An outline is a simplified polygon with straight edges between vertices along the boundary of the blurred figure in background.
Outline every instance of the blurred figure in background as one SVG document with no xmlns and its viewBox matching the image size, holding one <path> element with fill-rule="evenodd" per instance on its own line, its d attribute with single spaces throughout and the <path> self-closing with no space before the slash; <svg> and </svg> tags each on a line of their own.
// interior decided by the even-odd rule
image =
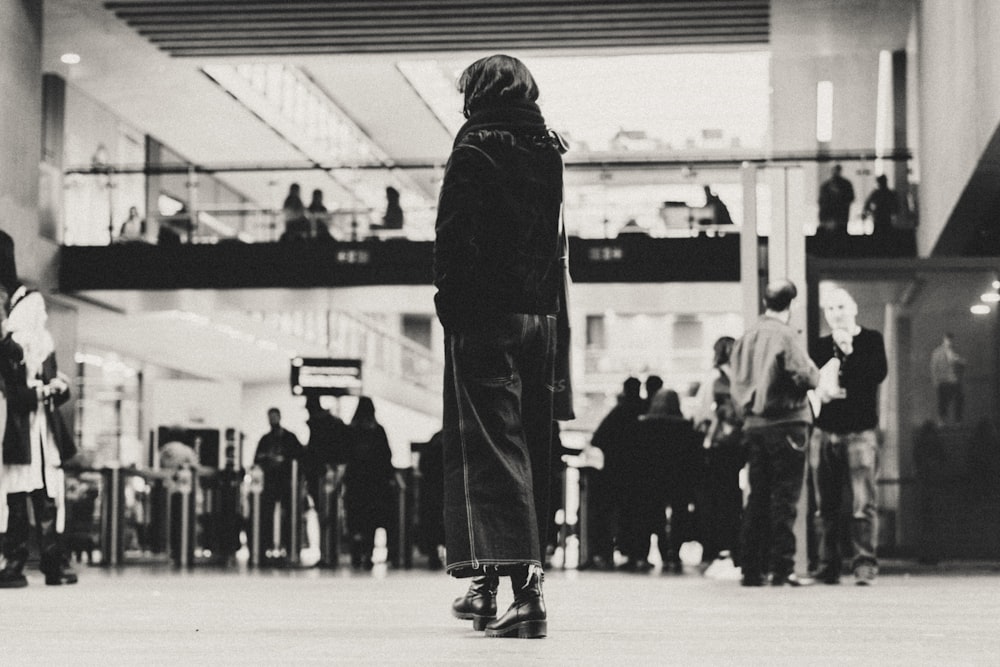
<svg viewBox="0 0 1000 667">
<path fill-rule="evenodd" d="M 424 446 L 420 454 L 418 466 L 420 477 L 418 508 L 418 533 L 417 546 L 427 556 L 429 570 L 439 570 L 444 567 L 439 553 L 445 542 L 443 517 L 444 505 L 443 434 L 439 430 Z"/>
<path fill-rule="evenodd" d="M 632 518 L 632 510 L 623 503 L 623 494 L 626 484 L 623 474 L 627 451 L 633 448 L 638 418 L 644 411 L 644 402 L 640 395 L 641 383 L 637 378 L 630 377 L 625 380 L 617 404 L 604 418 L 592 436 L 591 445 L 602 451 L 604 462 L 603 470 L 592 473 L 589 491 L 589 509 L 592 524 L 589 537 L 589 560 L 583 564 L 583 568 L 610 569 L 614 568 L 614 552 L 616 543 L 623 554 L 627 555 L 627 550 L 620 538 L 622 529 Z"/>
<path fill-rule="evenodd" d="M 819 371 L 799 342 L 797 332 L 789 325 L 791 304 L 797 293 L 797 287 L 789 280 L 777 280 L 768 284 L 764 292 L 765 312 L 734 345 L 731 357 L 732 371 L 731 393 L 735 404 L 744 416 L 744 441 L 748 455 L 750 489 L 741 536 L 742 586 L 763 586 L 765 574 L 770 570 L 772 586 L 800 585 L 793 568 L 796 548 L 794 526 L 804 475 L 810 428 L 814 417 L 806 395 L 819 382 Z"/>
<path fill-rule="evenodd" d="M 810 462 L 813 468 L 818 506 L 819 560 L 817 578 L 825 584 L 839 584 L 841 572 L 841 509 L 845 486 L 849 489 L 852 510 L 851 529 L 852 559 L 851 568 L 859 585 L 873 584 L 877 574 L 876 544 L 878 440 L 878 388 L 887 375 L 887 361 L 883 338 L 880 333 L 857 325 L 857 304 L 846 290 L 837 287 L 824 296 L 821 306 L 832 333 L 817 340 L 813 359 L 835 383 L 820 382 L 818 390 L 821 405 L 812 437 Z"/>
<path fill-rule="evenodd" d="M 281 412 L 276 408 L 270 408 L 267 413 L 270 429 L 259 441 L 254 458 L 254 464 L 261 467 L 264 477 L 264 484 L 260 500 L 260 543 L 263 556 L 263 564 L 281 564 L 289 546 L 291 518 L 289 513 L 292 484 L 292 461 L 301 457 L 302 447 L 295 434 L 281 427 Z M 275 509 L 280 509 L 280 535 L 276 540 L 274 528 Z"/>
<path fill-rule="evenodd" d="M 47 314 L 42 294 L 22 286 L 16 288 L 10 299 L 11 309 L 3 330 L 11 335 L 5 339 L 2 368 L 7 408 L 6 429 L 3 436 L 3 464 L 0 470 L 0 497 L 6 498 L 6 513 L 0 507 L 0 515 L 5 515 L 0 528 L 5 528 L 4 553 L 7 562 L 0 574 L 0 588 L 27 586 L 23 572 L 28 556 L 29 522 L 29 501 L 33 511 L 40 555 L 40 569 L 45 576 L 46 585 L 75 584 L 78 576 L 69 568 L 60 537 L 65 525 L 65 479 L 62 465 L 76 454 L 76 445 L 58 409 L 70 396 L 70 379 L 57 369 L 54 341 L 46 326 Z"/>
<path fill-rule="evenodd" d="M 699 388 L 699 406 L 696 420 L 703 435 L 704 463 L 704 476 L 699 503 L 700 531 L 703 547 L 702 564 L 707 567 L 720 557 L 731 556 L 734 565 L 739 565 L 739 538 L 742 515 L 743 498 L 739 480 L 740 471 L 746 463 L 742 443 L 742 419 L 732 399 L 730 385 L 731 368 L 730 361 L 734 338 L 725 335 L 714 343 L 713 373 Z"/>
<path fill-rule="evenodd" d="M 392 455 L 385 430 L 376 420 L 374 403 L 370 397 L 361 396 L 350 424 L 352 433 L 344 475 L 347 524 L 351 539 L 351 564 L 353 568 L 372 569 L 375 532 L 378 527 L 388 528 L 389 518 L 394 498 L 392 483 L 395 477 L 395 471 L 391 459 Z"/>
</svg>

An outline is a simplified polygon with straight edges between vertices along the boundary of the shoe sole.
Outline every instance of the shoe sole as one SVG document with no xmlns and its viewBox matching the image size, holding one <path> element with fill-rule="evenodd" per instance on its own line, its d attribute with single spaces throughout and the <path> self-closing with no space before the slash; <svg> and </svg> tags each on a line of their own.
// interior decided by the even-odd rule
<svg viewBox="0 0 1000 667">
<path fill-rule="evenodd" d="M 494 630 L 486 629 L 485 636 L 493 638 L 519 638 L 526 639 L 547 637 L 547 621 L 543 620 L 537 621 L 524 621 L 513 625 L 507 628 Z"/>
<path fill-rule="evenodd" d="M 482 631 L 486 629 L 487 624 L 497 619 L 497 616 L 479 616 L 469 613 L 461 613 L 453 611 L 453 616 L 458 619 L 463 620 L 473 620 L 473 629 L 477 631 Z"/>
<path fill-rule="evenodd" d="M 10 582 L 6 582 L 0 583 L 0 588 L 20 588 L 27 587 L 28 583 L 26 579 L 22 581 Z"/>
</svg>

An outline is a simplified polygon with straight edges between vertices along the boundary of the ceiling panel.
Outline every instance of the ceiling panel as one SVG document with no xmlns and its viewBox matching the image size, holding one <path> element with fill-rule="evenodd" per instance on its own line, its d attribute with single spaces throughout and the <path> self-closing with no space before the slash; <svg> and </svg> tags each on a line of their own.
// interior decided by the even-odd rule
<svg viewBox="0 0 1000 667">
<path fill-rule="evenodd" d="M 597 0 L 393 0 L 310 0 L 285 2 L 260 0 L 122 0 L 105 3 L 105 7 L 164 51 L 177 57 L 306 54 L 439 52 L 489 48 L 506 49 L 579 49 L 623 46 L 746 45 L 768 43 L 770 26 L 770 0 L 647 0 L 628 2 Z"/>
</svg>

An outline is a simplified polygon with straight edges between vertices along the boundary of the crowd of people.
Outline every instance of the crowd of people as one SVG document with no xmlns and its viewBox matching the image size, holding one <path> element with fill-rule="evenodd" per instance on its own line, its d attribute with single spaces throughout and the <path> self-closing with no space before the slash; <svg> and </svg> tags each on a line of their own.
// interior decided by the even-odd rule
<svg viewBox="0 0 1000 667">
<path fill-rule="evenodd" d="M 694 408 L 684 415 L 678 395 L 653 374 L 646 379 L 644 396 L 639 378 L 627 378 L 617 403 L 594 432 L 589 447 L 601 450 L 601 456 L 584 456 L 604 464 L 585 471 L 588 506 L 588 555 L 580 568 L 650 571 L 651 536 L 655 536 L 664 572 L 684 572 L 680 548 L 689 541 L 701 544 L 702 573 L 720 558 L 741 569 L 743 586 L 802 585 L 794 570 L 796 547 L 794 524 L 803 487 L 809 488 L 810 524 L 816 548 L 809 551 L 810 581 L 839 584 L 843 568 L 842 508 L 847 493 L 850 507 L 850 568 L 857 584 L 871 585 L 878 574 L 875 539 L 877 453 L 877 391 L 888 370 L 882 335 L 857 323 L 857 304 L 845 289 L 836 288 L 823 296 L 821 306 L 831 333 L 819 339 L 809 353 L 787 321 L 797 288 L 785 280 L 769 284 L 764 297 L 765 313 L 738 339 L 723 337 L 715 342 L 713 372 L 700 386 Z"/>
<path fill-rule="evenodd" d="M 348 424 L 323 407 L 318 396 L 309 396 L 306 401 L 310 436 L 304 447 L 296 435 L 282 426 L 280 409 L 268 409 L 269 431 L 259 440 L 253 463 L 260 467 L 264 476 L 260 507 L 261 566 L 280 566 L 288 563 L 291 521 L 300 519 L 291 515 L 291 496 L 294 491 L 292 461 L 298 461 L 307 492 L 305 503 L 315 506 L 319 501 L 329 474 L 334 474 L 332 493 L 339 493 L 339 486 L 343 484 L 347 531 L 349 536 L 351 566 L 356 569 L 372 569 L 376 530 L 380 527 L 389 529 L 397 488 L 393 483 L 399 484 L 398 474 L 391 462 L 391 452 L 385 431 L 376 418 L 374 404 L 370 397 L 360 396 L 353 418 Z M 280 516 L 280 530 L 275 530 L 273 521 Z"/>
</svg>

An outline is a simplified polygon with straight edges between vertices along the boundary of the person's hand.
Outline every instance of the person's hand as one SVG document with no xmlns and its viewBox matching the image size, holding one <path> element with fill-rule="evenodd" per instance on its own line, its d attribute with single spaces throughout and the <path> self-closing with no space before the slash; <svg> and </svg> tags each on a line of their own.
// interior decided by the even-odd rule
<svg viewBox="0 0 1000 667">
<path fill-rule="evenodd" d="M 835 330 L 832 334 L 833 340 L 838 347 L 844 354 L 846 357 L 853 353 L 853 336 L 850 332 L 843 330 Z"/>
<path fill-rule="evenodd" d="M 58 376 L 50 381 L 46 387 L 47 395 L 52 395 L 65 393 L 69 388 L 69 383 L 62 377 Z"/>
</svg>

